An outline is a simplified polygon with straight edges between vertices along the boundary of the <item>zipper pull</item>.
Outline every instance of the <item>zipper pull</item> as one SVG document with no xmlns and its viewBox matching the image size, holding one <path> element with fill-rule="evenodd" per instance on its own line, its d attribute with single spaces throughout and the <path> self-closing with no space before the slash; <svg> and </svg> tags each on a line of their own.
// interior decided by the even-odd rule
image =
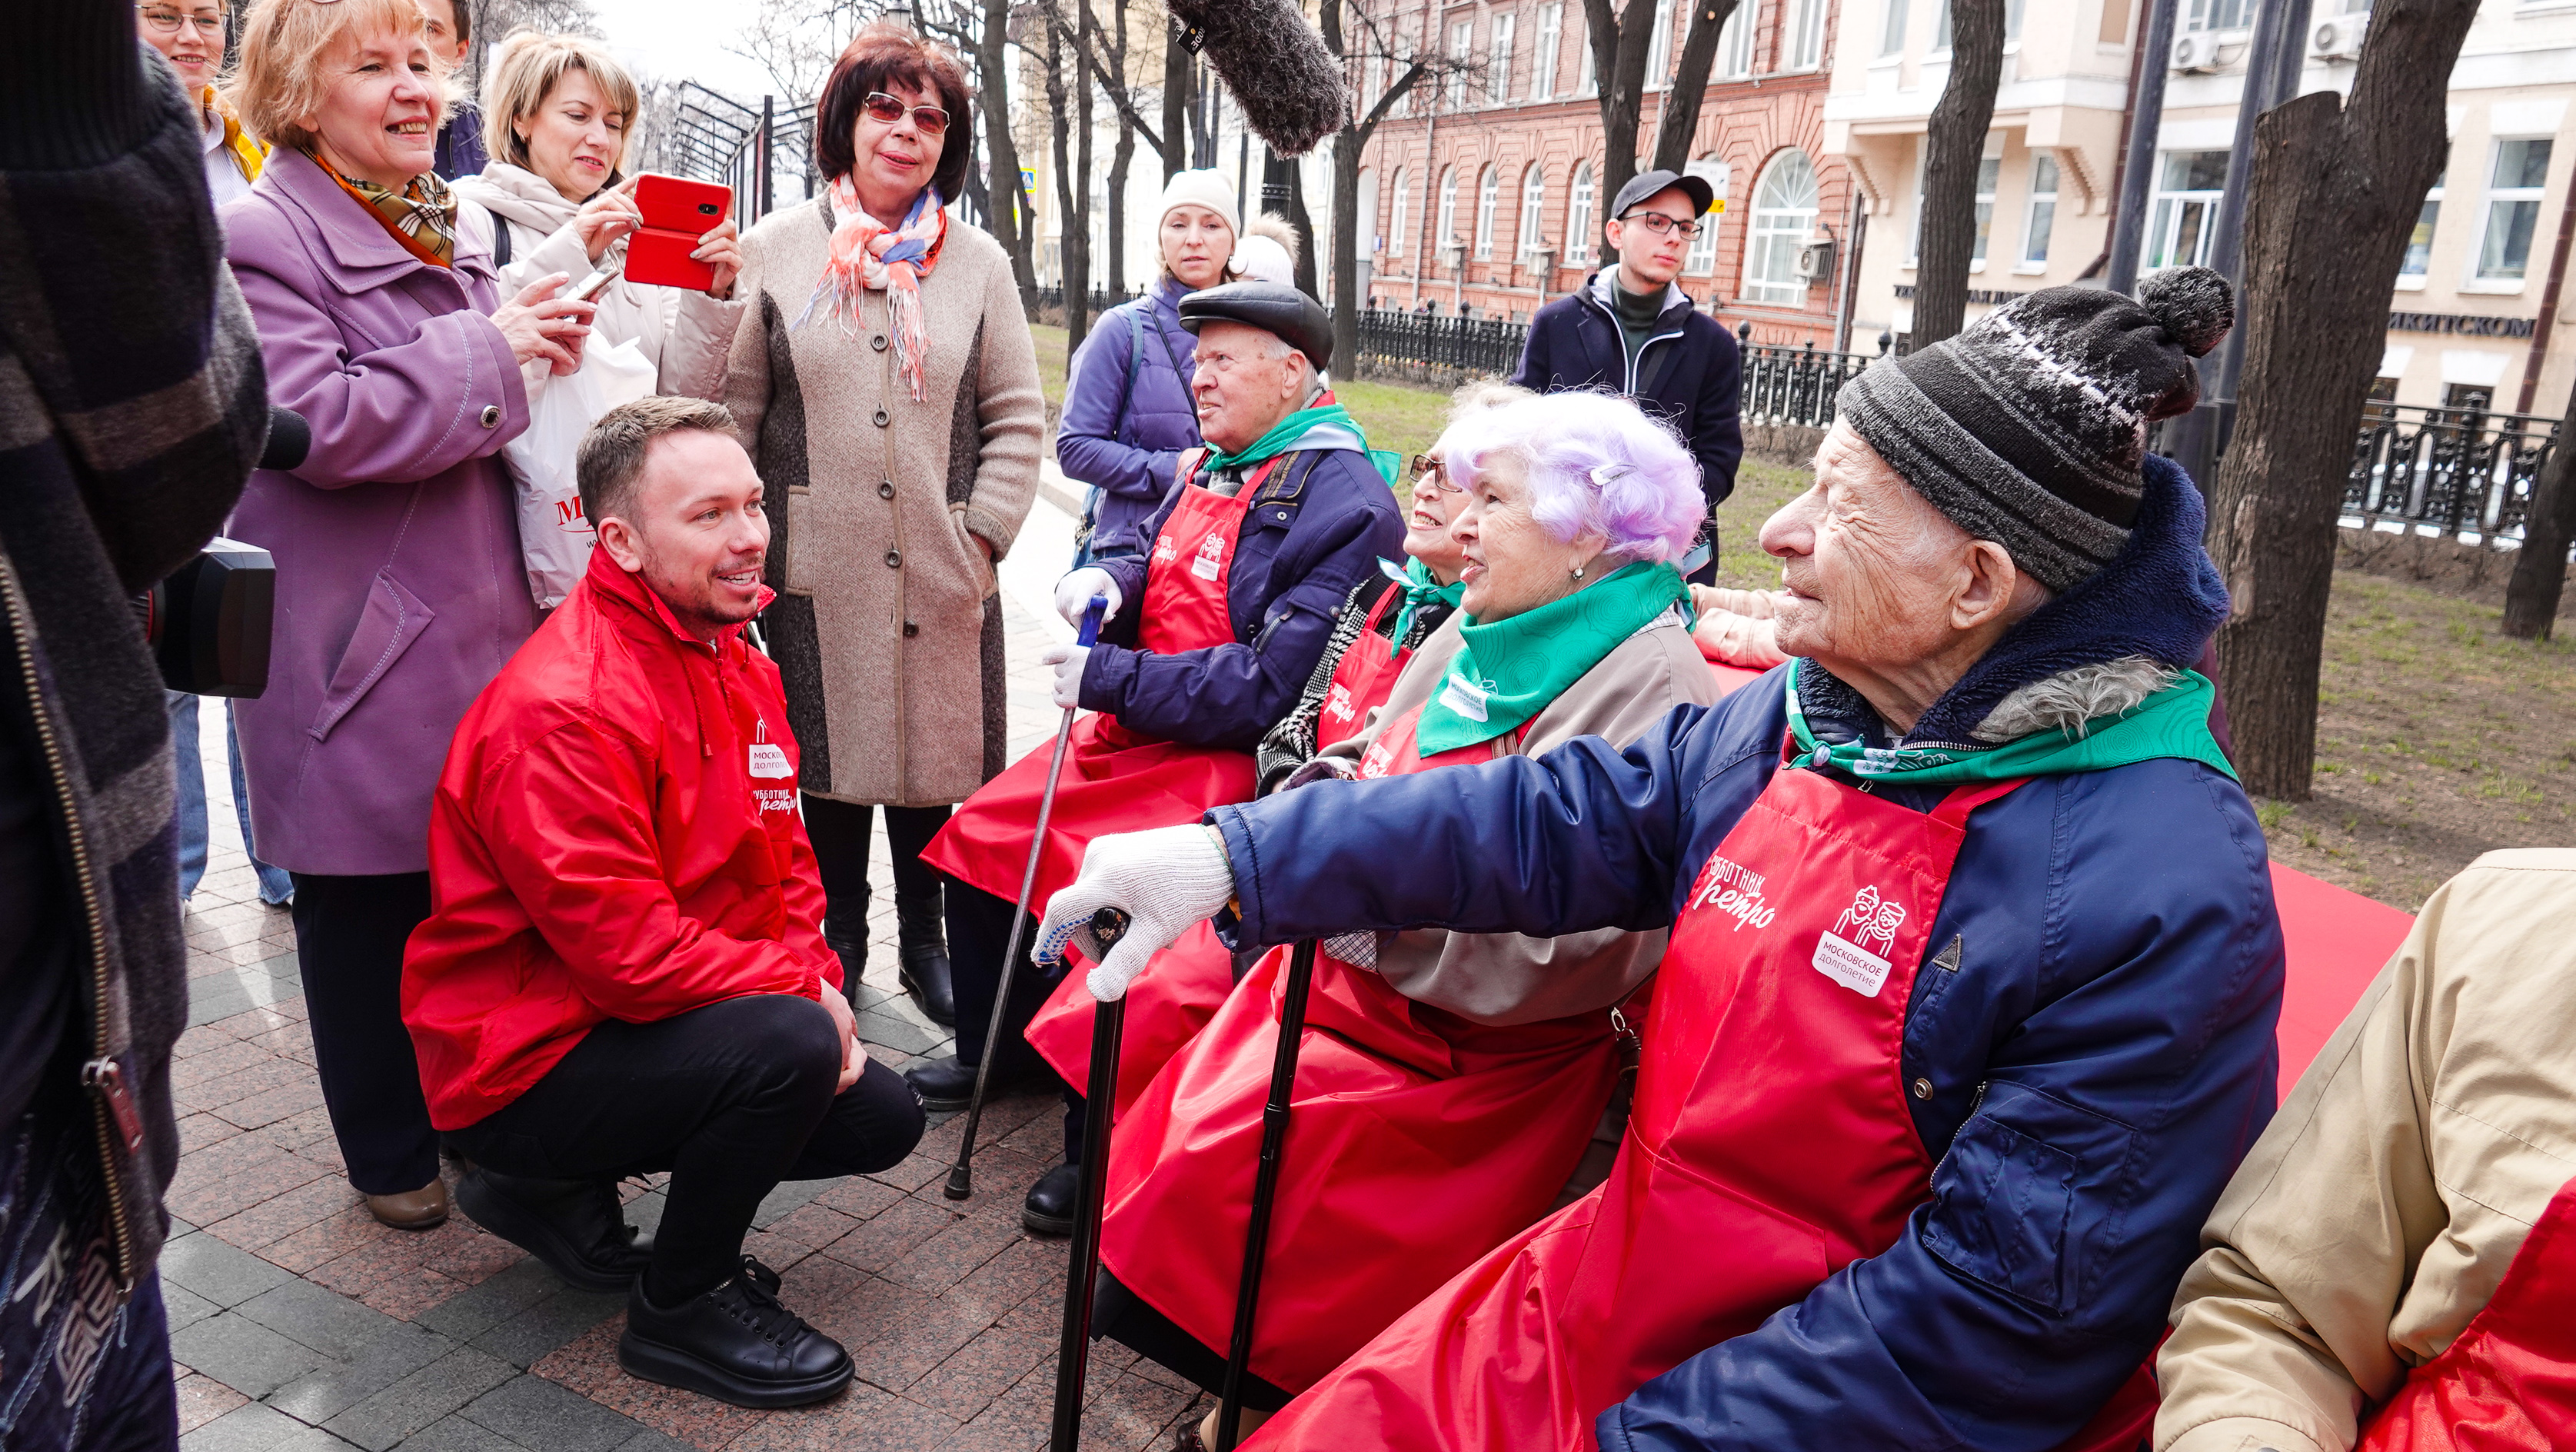
<svg viewBox="0 0 2576 1452">
<path fill-rule="evenodd" d="M 120 1066 L 113 1058 L 101 1058 L 87 1062 L 82 1069 L 82 1081 L 107 1104 L 115 1122 L 128 1154 L 139 1152 L 144 1140 L 143 1125 Z"/>
</svg>

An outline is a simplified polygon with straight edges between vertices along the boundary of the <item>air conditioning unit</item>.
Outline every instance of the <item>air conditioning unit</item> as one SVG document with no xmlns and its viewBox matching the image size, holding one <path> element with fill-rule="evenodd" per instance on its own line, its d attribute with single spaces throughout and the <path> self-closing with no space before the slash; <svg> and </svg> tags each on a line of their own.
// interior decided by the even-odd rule
<svg viewBox="0 0 2576 1452">
<path fill-rule="evenodd" d="M 1831 240 L 1807 243 L 1799 248 L 1796 260 L 1796 274 L 1803 280 L 1810 282 L 1830 281 L 1834 267 L 1835 243 Z"/>
<path fill-rule="evenodd" d="M 2369 17 L 2366 12 L 2322 19 L 2312 26 L 2307 53 L 2310 59 L 2329 62 L 2357 60 L 2362 47 Z"/>
<path fill-rule="evenodd" d="M 2184 34 L 2174 40 L 2170 55 L 2170 67 L 2177 72 L 2195 74 L 2215 71 L 2219 65 L 2219 42 L 2216 35 L 2206 32 Z"/>
</svg>

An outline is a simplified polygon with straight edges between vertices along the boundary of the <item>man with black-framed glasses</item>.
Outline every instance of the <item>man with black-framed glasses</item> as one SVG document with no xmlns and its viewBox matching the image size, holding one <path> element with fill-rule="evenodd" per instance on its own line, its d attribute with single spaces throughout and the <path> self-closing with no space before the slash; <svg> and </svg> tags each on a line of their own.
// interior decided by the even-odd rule
<svg viewBox="0 0 2576 1452">
<path fill-rule="evenodd" d="M 1579 289 L 1541 308 L 1532 320 L 1521 361 L 1510 382 L 1541 392 L 1603 387 L 1624 394 L 1677 429 L 1701 466 L 1704 495 L 1712 512 L 1731 493 L 1742 449 L 1739 415 L 1739 359 L 1735 340 L 1713 316 L 1698 311 L 1675 280 L 1700 228 L 1712 225 L 1713 190 L 1705 179 L 1653 169 L 1639 174 L 1616 194 L 1602 233 L 1620 260 L 1589 275 Z M 1710 524 L 1685 573 L 1695 582 L 1713 581 L 1718 541 Z"/>
</svg>

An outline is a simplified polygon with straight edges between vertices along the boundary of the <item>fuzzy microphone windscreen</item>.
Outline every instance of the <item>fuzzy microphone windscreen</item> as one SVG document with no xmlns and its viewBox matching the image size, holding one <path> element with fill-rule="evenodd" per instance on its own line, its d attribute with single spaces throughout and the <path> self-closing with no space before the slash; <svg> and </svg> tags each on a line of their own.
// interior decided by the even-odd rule
<svg viewBox="0 0 2576 1452">
<path fill-rule="evenodd" d="M 1349 107 L 1338 62 L 1294 0 L 1167 0 L 1170 11 L 1183 25 L 1198 32 L 1206 55 L 1239 105 L 1250 128 L 1281 156 L 1301 156 L 1345 124 Z"/>
</svg>

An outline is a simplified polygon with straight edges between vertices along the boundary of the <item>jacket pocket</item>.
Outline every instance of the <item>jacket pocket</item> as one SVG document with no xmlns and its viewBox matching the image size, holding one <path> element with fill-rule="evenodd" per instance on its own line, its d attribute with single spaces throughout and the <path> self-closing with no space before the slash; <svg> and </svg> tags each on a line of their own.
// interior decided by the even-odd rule
<svg viewBox="0 0 2576 1452">
<path fill-rule="evenodd" d="M 327 685 L 319 713 L 308 730 L 316 741 L 326 740 L 334 728 L 385 675 L 435 619 L 435 612 L 384 570 L 374 577 L 362 615 Z"/>
<path fill-rule="evenodd" d="M 1926 1247 L 1958 1272 L 2030 1304 L 2061 1315 L 2071 1307 L 2070 1238 L 2075 1222 L 2077 1157 L 2000 1121 L 1990 1110 L 1971 1119 L 1958 1133 L 1934 1177 L 1935 1206 L 1923 1233 Z"/>
<path fill-rule="evenodd" d="M 975 582 L 979 599 L 989 599 L 999 592 L 996 566 L 986 555 L 982 543 L 966 528 L 963 511 L 951 508 L 949 515 L 952 531 L 962 555 L 967 578 Z"/>
</svg>

